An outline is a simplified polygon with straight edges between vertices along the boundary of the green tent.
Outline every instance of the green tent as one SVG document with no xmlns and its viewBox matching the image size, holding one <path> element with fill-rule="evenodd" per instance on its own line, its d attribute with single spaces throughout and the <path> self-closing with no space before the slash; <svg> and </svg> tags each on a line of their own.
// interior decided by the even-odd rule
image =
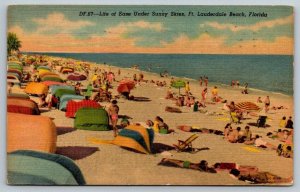
<svg viewBox="0 0 300 192">
<path fill-rule="evenodd" d="M 13 69 L 17 69 L 21 71 L 23 70 L 23 67 L 17 64 L 8 64 L 8 68 Z"/>
<path fill-rule="evenodd" d="M 77 94 L 75 92 L 75 90 L 67 89 L 57 89 L 54 95 L 55 95 L 55 97 L 59 98 L 63 95 L 66 94 L 73 95 Z"/>
<path fill-rule="evenodd" d="M 63 80 L 61 78 L 52 76 L 46 76 L 42 78 L 41 81 L 52 81 L 59 82 L 63 82 Z"/>
<path fill-rule="evenodd" d="M 97 131 L 105 131 L 109 130 L 109 119 L 108 114 L 105 109 L 101 108 L 80 108 L 76 113 L 75 117 L 74 126 L 75 128 L 80 129 L 90 130 Z"/>
<path fill-rule="evenodd" d="M 8 184 L 13 185 L 85 185 L 86 183 L 81 171 L 75 163 L 70 159 L 66 157 L 61 155 L 27 150 L 19 150 L 8 154 L 7 159 L 7 180 Z"/>
</svg>

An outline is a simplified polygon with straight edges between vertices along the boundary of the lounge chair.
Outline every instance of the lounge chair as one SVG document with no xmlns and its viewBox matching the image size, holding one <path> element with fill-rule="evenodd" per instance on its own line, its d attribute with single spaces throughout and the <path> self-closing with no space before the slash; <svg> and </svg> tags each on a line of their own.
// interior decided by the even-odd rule
<svg viewBox="0 0 300 192">
<path fill-rule="evenodd" d="M 264 127 L 265 129 L 266 125 L 266 122 L 267 116 L 259 116 L 259 119 L 257 121 L 257 127 Z"/>
<path fill-rule="evenodd" d="M 186 141 L 178 140 L 178 144 L 177 145 L 175 144 L 172 145 L 174 146 L 176 151 L 179 152 L 187 151 L 187 150 L 189 151 L 190 149 L 193 153 L 194 151 L 194 150 L 192 146 L 192 142 L 199 137 L 198 136 L 197 134 L 196 134 L 191 135 L 188 139 L 184 140 Z"/>
</svg>

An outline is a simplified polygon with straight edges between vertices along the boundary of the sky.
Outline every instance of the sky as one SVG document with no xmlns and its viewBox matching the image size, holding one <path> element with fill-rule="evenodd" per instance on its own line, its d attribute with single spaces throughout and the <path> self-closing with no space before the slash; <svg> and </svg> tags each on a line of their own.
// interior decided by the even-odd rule
<svg viewBox="0 0 300 192">
<path fill-rule="evenodd" d="M 22 44 L 21 52 L 65 52 L 104 53 L 156 53 L 187 54 L 264 54 L 293 55 L 294 25 L 293 8 L 285 6 L 98 6 L 94 5 L 84 6 L 53 6 L 46 5 L 42 6 L 9 6 L 8 11 L 8 32 L 16 33 Z M 197 16 L 202 13 L 213 13 L 226 14 L 226 16 Z M 267 14 L 267 17 L 248 16 L 250 12 Z M 146 16 L 135 16 L 133 12 L 150 13 Z M 184 13 L 186 16 L 171 16 L 171 12 Z M 235 13 L 244 13 L 245 16 L 229 16 L 230 12 Z M 99 12 L 106 12 L 109 16 L 98 16 Z M 123 16 L 121 13 L 131 13 L 131 16 Z M 88 16 L 88 12 L 93 12 L 93 16 Z"/>
</svg>

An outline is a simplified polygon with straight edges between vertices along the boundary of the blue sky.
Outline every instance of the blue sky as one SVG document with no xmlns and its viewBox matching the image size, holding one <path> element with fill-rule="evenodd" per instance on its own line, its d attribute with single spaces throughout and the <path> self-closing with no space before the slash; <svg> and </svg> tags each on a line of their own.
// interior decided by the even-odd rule
<svg viewBox="0 0 300 192">
<path fill-rule="evenodd" d="M 249 52 L 253 54 L 260 54 L 259 49 L 265 49 L 261 54 L 292 54 L 293 50 L 293 8 L 284 6 L 165 6 L 63 6 L 10 6 L 8 12 L 8 30 L 17 33 L 23 43 L 22 49 L 28 51 L 73 52 L 127 52 L 160 53 L 220 53 L 237 54 Z M 79 16 L 79 12 L 88 12 L 99 13 L 100 11 L 109 13 L 109 16 Z M 119 12 L 127 12 L 132 14 L 136 11 L 149 13 L 149 16 L 119 16 Z M 198 13 L 226 13 L 228 16 L 197 16 Z M 249 12 L 262 13 L 267 14 L 267 17 L 250 17 Z M 244 13 L 247 17 L 229 17 L 229 12 L 240 13 Z M 170 16 L 171 12 L 178 12 L 185 13 L 185 17 L 177 16 Z M 152 12 L 159 13 L 168 13 L 167 17 L 157 16 L 152 16 Z M 289 49 L 279 49 L 285 41 Z M 188 16 L 189 12 L 193 12 L 194 16 Z M 116 11 L 117 16 L 110 16 Z M 120 44 L 127 48 L 120 49 Z M 207 49 L 201 48 L 203 46 L 209 47 Z M 53 40 L 63 38 L 65 40 Z M 81 51 L 78 46 L 82 47 Z"/>
</svg>

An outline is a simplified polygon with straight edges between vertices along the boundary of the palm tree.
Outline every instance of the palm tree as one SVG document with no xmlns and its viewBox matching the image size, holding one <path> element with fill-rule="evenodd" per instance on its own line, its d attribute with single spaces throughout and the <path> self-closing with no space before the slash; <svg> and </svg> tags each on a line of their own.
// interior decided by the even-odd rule
<svg viewBox="0 0 300 192">
<path fill-rule="evenodd" d="M 19 51 L 19 50 L 21 47 L 21 42 L 18 38 L 16 34 L 14 33 L 9 32 L 7 38 L 7 50 L 8 56 L 11 55 L 12 50 L 13 51 Z"/>
</svg>

